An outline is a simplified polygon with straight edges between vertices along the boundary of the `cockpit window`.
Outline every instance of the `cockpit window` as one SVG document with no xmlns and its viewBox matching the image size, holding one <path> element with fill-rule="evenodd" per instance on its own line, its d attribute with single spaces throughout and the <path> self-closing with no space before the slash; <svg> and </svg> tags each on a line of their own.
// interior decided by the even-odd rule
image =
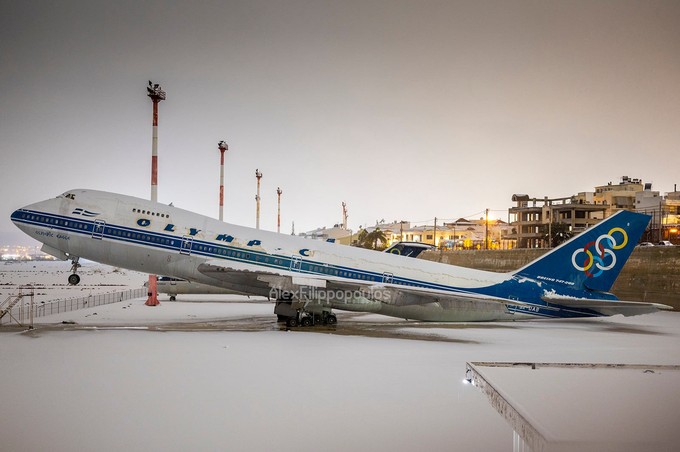
<svg viewBox="0 0 680 452">
<path fill-rule="evenodd" d="M 436 248 L 432 245 L 420 243 L 406 242 L 398 242 L 387 249 L 383 252 L 416 258 L 422 251 L 429 250 Z"/>
<path fill-rule="evenodd" d="M 134 213 L 140 213 L 144 215 L 158 216 L 164 218 L 170 218 L 169 214 L 164 214 L 156 212 L 149 211 L 136 208 L 133 208 L 132 211 Z"/>
<path fill-rule="evenodd" d="M 75 194 L 67 192 L 62 194 L 58 196 L 56 197 L 58 198 L 64 198 L 68 199 L 75 200 Z"/>
</svg>

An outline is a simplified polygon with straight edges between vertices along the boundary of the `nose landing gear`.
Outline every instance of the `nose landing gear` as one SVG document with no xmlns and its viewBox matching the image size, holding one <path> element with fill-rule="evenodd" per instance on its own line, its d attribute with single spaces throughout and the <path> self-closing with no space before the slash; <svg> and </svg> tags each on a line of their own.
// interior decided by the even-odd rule
<svg viewBox="0 0 680 452">
<path fill-rule="evenodd" d="M 75 285 L 79 284 L 80 280 L 80 276 L 77 273 L 77 269 L 82 266 L 77 262 L 79 261 L 79 257 L 76 257 L 72 258 L 72 265 L 71 270 L 72 274 L 68 277 L 68 281 L 69 285 Z"/>
</svg>

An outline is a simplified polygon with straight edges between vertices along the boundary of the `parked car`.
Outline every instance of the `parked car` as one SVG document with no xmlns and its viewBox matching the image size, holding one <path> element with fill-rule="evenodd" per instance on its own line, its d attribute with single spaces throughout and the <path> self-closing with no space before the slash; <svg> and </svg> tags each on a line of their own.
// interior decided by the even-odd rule
<svg viewBox="0 0 680 452">
<path fill-rule="evenodd" d="M 642 242 L 637 245 L 639 247 L 650 247 L 654 246 L 654 244 L 650 242 Z"/>
<path fill-rule="evenodd" d="M 659 242 L 658 242 L 657 246 L 675 246 L 669 241 L 661 241 Z"/>
</svg>

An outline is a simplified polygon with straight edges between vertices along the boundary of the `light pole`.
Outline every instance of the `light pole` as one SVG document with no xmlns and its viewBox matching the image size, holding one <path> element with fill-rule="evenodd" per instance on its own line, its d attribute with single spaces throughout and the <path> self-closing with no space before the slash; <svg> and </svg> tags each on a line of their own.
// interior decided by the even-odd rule
<svg viewBox="0 0 680 452">
<path fill-rule="evenodd" d="M 166 99 L 166 92 L 162 90 L 159 84 L 153 84 L 150 80 L 147 89 L 147 94 L 152 101 L 153 105 L 152 148 L 151 183 L 151 201 L 155 203 L 157 200 L 158 168 L 158 155 L 157 151 L 158 139 L 158 106 L 159 102 Z M 150 306 L 156 306 L 160 304 L 157 298 L 157 276 L 149 274 L 148 284 L 148 297 L 145 305 Z"/>
<path fill-rule="evenodd" d="M 256 229 L 260 230 L 260 181 L 262 177 L 262 174 L 257 168 L 255 174 L 257 181 L 257 193 L 255 198 L 256 200 Z"/>
<path fill-rule="evenodd" d="M 489 209 L 485 209 L 485 249 L 488 250 L 489 244 Z"/>
<path fill-rule="evenodd" d="M 347 231 L 348 225 L 347 221 L 348 217 L 348 214 L 347 205 L 343 200 L 342 205 L 342 228 Z"/>
<path fill-rule="evenodd" d="M 437 217 L 434 218 L 433 237 L 433 244 L 435 247 L 436 249 L 437 245 L 436 237 L 437 231 Z"/>
<path fill-rule="evenodd" d="M 157 202 L 157 183 L 158 155 L 157 151 L 158 139 L 158 106 L 159 102 L 166 99 L 166 92 L 162 90 L 159 84 L 153 84 L 150 80 L 147 89 L 147 95 L 151 98 L 153 105 L 152 149 L 151 185 L 151 201 Z"/>
<path fill-rule="evenodd" d="M 276 191 L 278 199 L 277 214 L 277 233 L 280 233 L 281 210 L 281 198 L 282 190 L 278 186 Z"/>
<path fill-rule="evenodd" d="M 223 215 L 224 193 L 224 155 L 228 148 L 228 144 L 224 141 L 220 141 L 218 144 L 218 148 L 220 152 L 221 156 L 220 161 L 220 180 L 219 203 L 219 220 L 223 222 Z"/>
</svg>

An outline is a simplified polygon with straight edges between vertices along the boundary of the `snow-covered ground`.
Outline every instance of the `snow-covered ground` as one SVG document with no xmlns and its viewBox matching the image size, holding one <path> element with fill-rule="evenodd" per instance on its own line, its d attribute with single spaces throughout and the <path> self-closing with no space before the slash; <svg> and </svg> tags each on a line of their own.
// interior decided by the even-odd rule
<svg viewBox="0 0 680 452">
<path fill-rule="evenodd" d="M 0 377 L 3 389 L 0 398 L 0 450 L 106 451 L 263 450 L 317 451 L 322 450 L 444 450 L 499 451 L 512 450 L 513 431 L 477 388 L 463 383 L 466 362 L 493 361 L 680 364 L 680 313 L 669 312 L 626 318 L 470 324 L 425 324 L 366 314 L 339 313 L 339 325 L 334 328 L 301 328 L 290 332 L 275 322 L 271 303 L 234 296 L 179 296 L 175 303 L 162 296 L 160 307 L 146 307 L 140 299 L 40 318 L 34 331 L 22 332 L 12 327 L 0 326 Z M 547 413 L 560 411 L 576 418 L 588 412 L 590 399 L 580 400 L 575 385 L 543 380 L 535 374 L 537 391 L 549 388 L 550 394 L 540 406 Z M 670 402 L 661 413 L 643 405 L 618 404 L 606 419 L 593 419 L 606 425 L 616 423 L 623 406 L 641 418 L 680 424 L 680 401 Z M 84 275 L 83 283 L 95 286 L 119 273 L 102 266 L 100 274 Z M 679 429 L 662 438 L 657 450 L 677 450 L 680 440 Z M 628 394 L 625 380 L 607 383 L 615 397 L 625 400 Z M 54 268 L 44 271 L 38 263 L 33 284 L 51 280 Z M 130 285 L 142 285 L 145 275 L 129 275 Z M 668 385 L 648 389 L 656 397 Z M 3 268 L 0 283 L 5 284 L 8 272 Z"/>
<path fill-rule="evenodd" d="M 6 300 L 7 296 L 17 293 L 20 288 L 30 285 L 34 287 L 36 303 L 45 302 L 60 299 L 80 297 L 114 292 L 141 287 L 148 278 L 146 274 L 87 261 L 81 261 L 82 267 L 77 271 L 81 278 L 81 283 L 76 286 L 69 285 L 67 279 L 70 274 L 71 263 L 67 261 L 0 261 L 0 301 Z"/>
</svg>

